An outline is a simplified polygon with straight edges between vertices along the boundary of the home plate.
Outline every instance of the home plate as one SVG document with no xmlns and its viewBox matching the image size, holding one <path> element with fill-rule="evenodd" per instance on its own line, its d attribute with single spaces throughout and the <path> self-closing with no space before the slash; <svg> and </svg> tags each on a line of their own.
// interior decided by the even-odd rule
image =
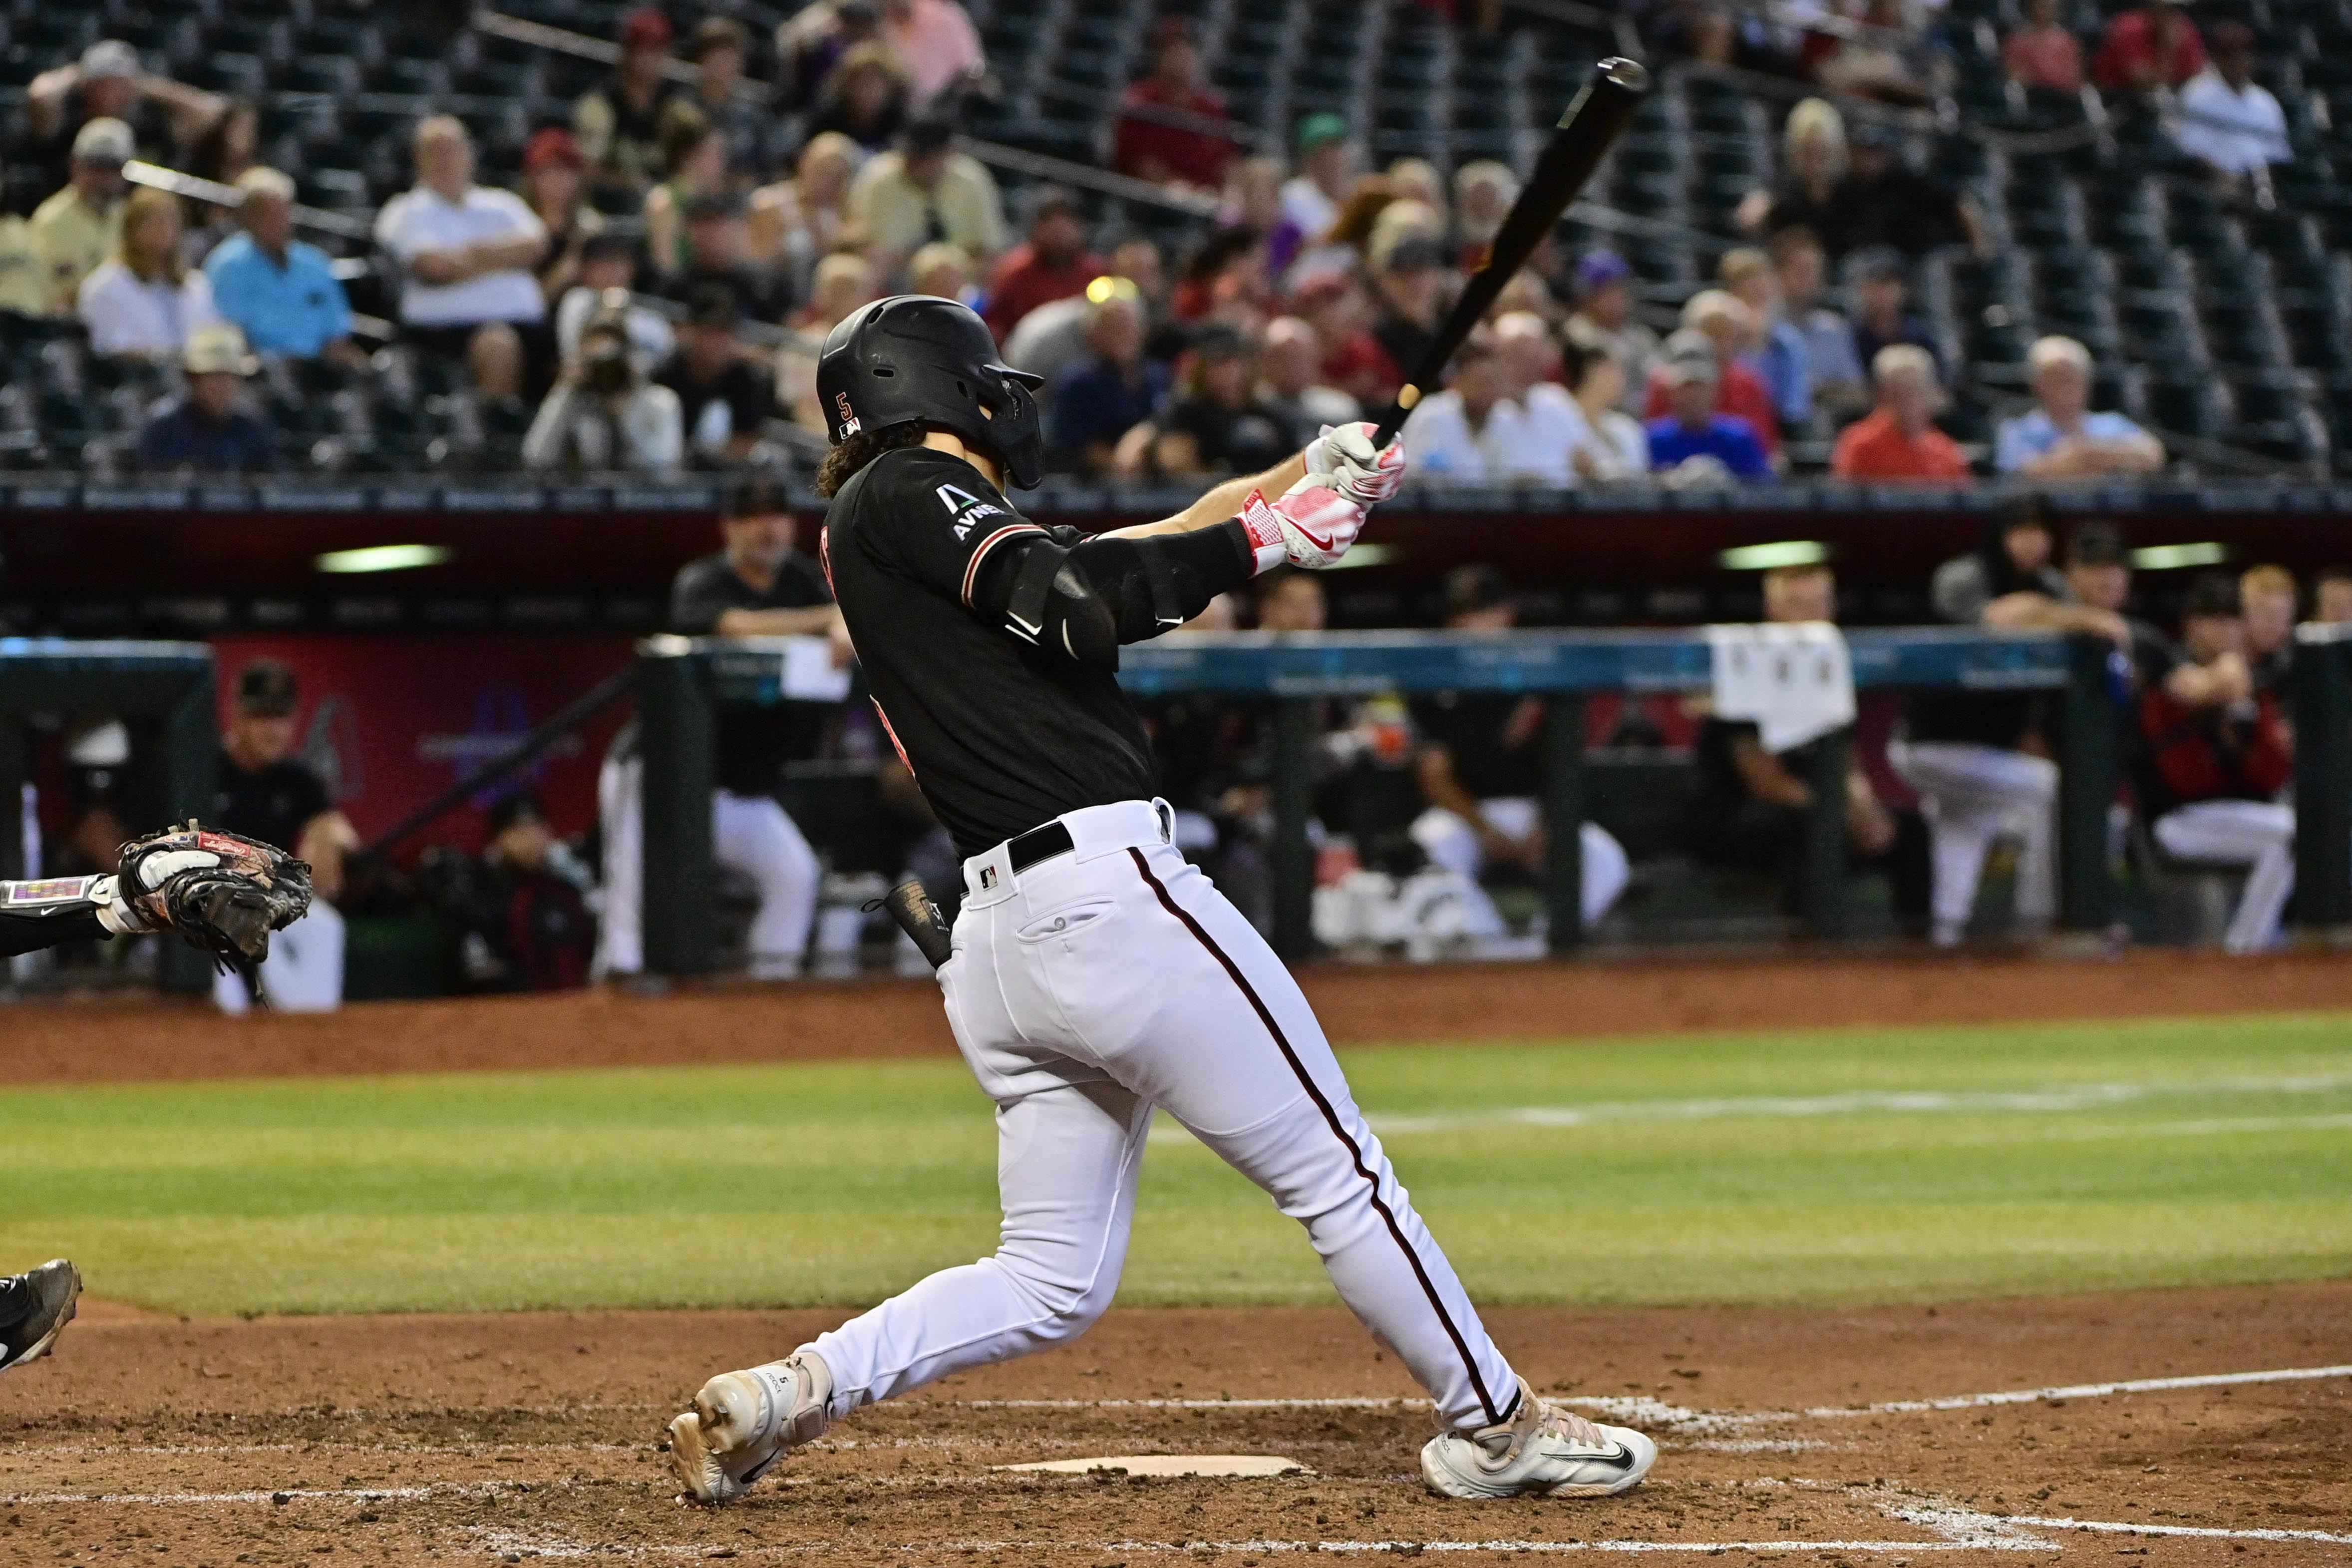
<svg viewBox="0 0 2352 1568">
<path fill-rule="evenodd" d="M 1004 1471 L 1078 1474 L 1107 1472 L 1135 1476 L 1250 1478 L 1308 1472 L 1299 1462 L 1274 1456 L 1234 1455 L 1139 1455 L 1066 1459 L 993 1467 Z"/>
</svg>

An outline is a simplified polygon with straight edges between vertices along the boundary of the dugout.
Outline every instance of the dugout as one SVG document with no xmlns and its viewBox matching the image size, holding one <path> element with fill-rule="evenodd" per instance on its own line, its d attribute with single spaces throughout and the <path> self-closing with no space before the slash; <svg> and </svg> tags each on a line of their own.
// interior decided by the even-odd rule
<svg viewBox="0 0 2352 1568">
<path fill-rule="evenodd" d="M 1585 703 L 1606 694 L 1704 693 L 1711 684 L 1711 647 L 1695 632 L 1526 632 L 1484 636 L 1405 632 L 1284 635 L 1242 632 L 1170 639 L 1122 650 L 1121 683 L 1139 698 L 1199 692 L 1271 706 L 1276 743 L 1275 936 L 1286 954 L 1309 951 L 1313 861 L 1308 838 L 1313 704 L 1321 697 L 1459 690 L 1549 695 L 1545 815 L 1556 826 L 1591 815 L 1593 770 L 1587 765 Z M 2107 647 L 2096 641 L 1945 628 L 1852 631 L 1847 637 L 1857 691 L 2015 690 L 2048 693 L 2055 703 L 2061 779 L 2059 813 L 2060 925 L 2070 932 L 2104 933 L 2118 919 L 2118 891 L 2108 826 L 2118 771 Z M 774 701 L 775 685 L 740 654 L 707 640 L 657 638 L 641 645 L 637 678 L 647 762 L 646 932 L 648 967 L 680 975 L 712 966 L 714 894 L 708 810 L 715 715 L 719 703 Z M 2340 628 L 2305 628 L 2297 664 L 2298 800 L 2305 822 L 2298 918 L 2306 926 L 2352 922 L 2352 639 Z M 1820 938 L 1844 936 L 1851 925 L 1841 798 L 1850 733 L 1841 730 L 1813 751 L 1816 809 L 1807 839 L 1801 900 L 1806 929 Z M 1581 943 L 1578 833 L 1553 831 L 1540 881 L 1554 951 L 1571 951 Z"/>
<path fill-rule="evenodd" d="M 26 877 L 28 843 L 37 840 L 27 825 L 33 765 L 32 726 L 77 714 L 107 714 L 120 718 L 132 732 L 134 747 L 156 764 L 127 774 L 121 803 L 126 821 L 153 827 L 202 815 L 210 806 L 217 787 L 214 665 L 208 646 L 188 643 L 0 638 L 0 800 L 21 802 L 0 836 L 0 880 Z M 211 966 L 205 956 L 179 941 L 161 944 L 161 977 L 167 989 L 202 993 L 210 986 Z"/>
</svg>

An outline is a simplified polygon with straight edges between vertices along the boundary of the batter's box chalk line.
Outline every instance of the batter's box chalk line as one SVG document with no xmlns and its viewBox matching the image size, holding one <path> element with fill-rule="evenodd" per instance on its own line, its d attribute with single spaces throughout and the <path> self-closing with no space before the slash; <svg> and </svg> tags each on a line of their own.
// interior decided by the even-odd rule
<svg viewBox="0 0 2352 1568">
<path fill-rule="evenodd" d="M 1664 1429 L 1679 1437 L 1695 1437 L 1809 1419 L 1847 1419 L 1883 1415 L 1924 1413 L 2193 1389 L 2352 1378 L 2352 1363 L 2321 1366 L 2155 1377 L 2000 1391 L 1927 1399 L 1885 1401 L 1870 1405 L 1754 1412 L 1705 1411 L 1646 1396 L 1561 1396 L 1558 1402 L 1594 1409 L 1631 1424 Z M 1208 1410 L 1227 1411 L 1341 1409 L 1423 1410 L 1432 1407 L 1427 1399 L 1357 1396 L 1214 1399 L 982 1399 L 957 1402 L 966 1408 L 1065 1410 Z"/>
<path fill-rule="evenodd" d="M 1077 1458 L 996 1466 L 992 1469 L 1003 1472 L 1092 1476 L 1097 1474 L 1171 1478 L 1253 1479 L 1286 1475 L 1313 1475 L 1305 1466 L 1293 1459 L 1268 1455 L 1167 1455 L 1163 1454 Z"/>
</svg>

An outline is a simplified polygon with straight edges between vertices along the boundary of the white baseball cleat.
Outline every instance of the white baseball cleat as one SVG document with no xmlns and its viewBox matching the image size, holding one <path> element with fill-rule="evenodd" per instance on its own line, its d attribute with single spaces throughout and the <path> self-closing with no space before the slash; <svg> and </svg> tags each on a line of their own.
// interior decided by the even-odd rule
<svg viewBox="0 0 2352 1568">
<path fill-rule="evenodd" d="M 675 1417 L 668 1425 L 670 1462 L 690 1500 L 709 1504 L 736 1500 L 782 1454 L 819 1437 L 829 1424 L 833 1381 L 828 1366 L 813 1350 L 803 1349 L 782 1361 L 712 1377 L 695 1396 L 693 1408 Z"/>
<path fill-rule="evenodd" d="M 1427 1485 L 1437 1493 L 1458 1498 L 1492 1498 L 1524 1495 L 1600 1497 L 1625 1491 L 1643 1479 L 1657 1456 L 1655 1443 L 1645 1435 L 1629 1428 L 1600 1425 L 1538 1398 L 1522 1378 L 1519 1405 L 1511 1420 L 1474 1431 L 1441 1434 L 1422 1450 L 1422 1469 Z"/>
</svg>

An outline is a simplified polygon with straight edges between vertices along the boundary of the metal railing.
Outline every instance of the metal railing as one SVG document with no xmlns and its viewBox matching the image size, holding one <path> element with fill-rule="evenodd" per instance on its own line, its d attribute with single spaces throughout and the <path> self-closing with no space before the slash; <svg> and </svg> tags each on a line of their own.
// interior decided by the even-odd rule
<svg viewBox="0 0 2352 1568">
<path fill-rule="evenodd" d="M 1274 744 L 1274 942 L 1288 956 L 1310 951 L 1314 703 L 1324 696 L 1473 691 L 1543 694 L 1549 700 L 1543 747 L 1547 862 L 1540 874 L 1553 950 L 1570 952 L 1583 942 L 1580 824 L 1584 819 L 1585 698 L 1600 693 L 1695 693 L 1709 689 L 1713 657 L 1707 639 L 1695 632 L 1549 631 L 1482 635 L 1450 632 L 1226 633 L 1167 638 L 1122 649 L 1120 684 L 1141 699 L 1197 693 L 1272 704 Z M 2071 929 L 2103 931 L 2114 918 L 2115 894 L 2107 851 L 2107 809 L 2116 785 L 2116 732 L 2105 643 L 1947 627 L 1849 632 L 1854 682 L 1862 688 L 2021 690 L 2055 693 L 2061 707 L 2060 867 L 2063 925 Z M 726 640 L 660 637 L 639 645 L 639 697 L 646 775 L 644 932 L 649 968 L 689 975 L 712 966 L 709 800 L 714 786 L 716 712 L 721 703 L 775 701 L 773 683 L 743 680 L 739 659 L 719 668 Z M 1816 746 L 1815 801 L 1801 876 L 1805 916 L 1815 935 L 1835 936 L 1848 930 L 1843 804 L 1850 731 L 1836 730 Z"/>
</svg>

